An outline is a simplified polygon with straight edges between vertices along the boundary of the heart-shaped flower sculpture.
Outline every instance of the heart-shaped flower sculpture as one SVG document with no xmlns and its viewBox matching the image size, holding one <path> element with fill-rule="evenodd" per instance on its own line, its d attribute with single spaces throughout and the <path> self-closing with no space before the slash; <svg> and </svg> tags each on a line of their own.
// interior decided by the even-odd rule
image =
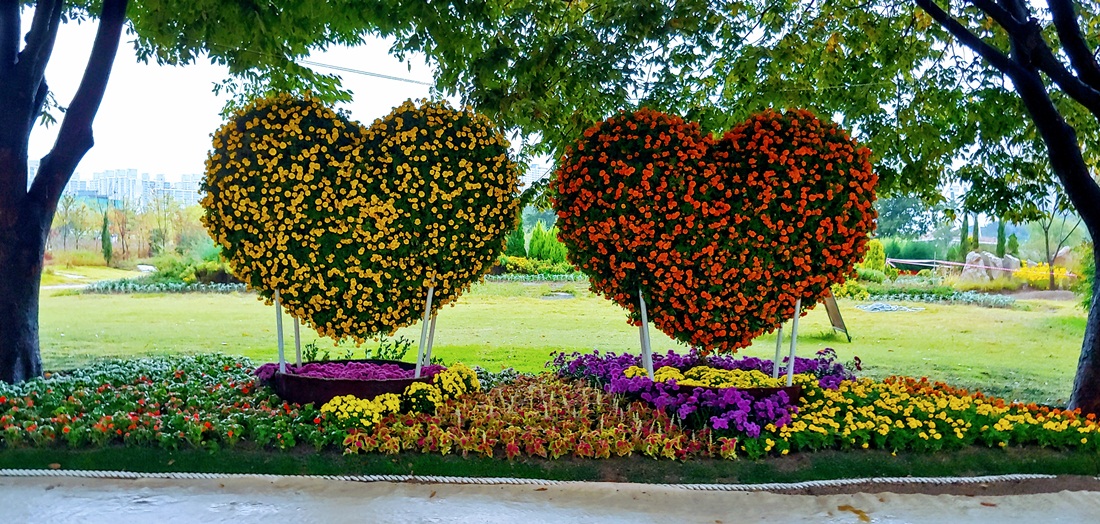
<svg viewBox="0 0 1100 524">
<path fill-rule="evenodd" d="M 239 112 L 215 134 L 203 187 L 204 223 L 238 277 L 270 302 L 276 289 L 286 310 L 324 335 L 360 341 L 414 323 L 422 314 L 429 287 L 434 285 L 433 310 L 451 301 L 487 271 L 503 247 L 506 234 L 514 227 L 518 209 L 517 172 L 509 157 L 509 144 L 487 118 L 469 111 L 456 111 L 444 103 L 404 104 L 367 129 L 314 100 L 283 95 L 256 102 Z"/>
<path fill-rule="evenodd" d="M 807 111 L 767 112 L 755 116 L 717 139 L 702 134 L 697 124 L 644 108 L 634 113 L 621 113 L 585 131 L 584 137 L 566 151 L 552 187 L 561 240 L 568 246 L 570 260 L 589 276 L 592 288 L 627 309 L 634 324 L 639 321 L 639 291 L 645 299 L 649 315 L 656 327 L 673 338 L 704 350 L 735 351 L 794 315 L 795 299 L 814 305 L 834 283 L 842 283 L 860 259 L 876 216 L 872 206 L 876 176 L 872 173 L 869 153 L 835 125 L 824 123 Z"/>
</svg>

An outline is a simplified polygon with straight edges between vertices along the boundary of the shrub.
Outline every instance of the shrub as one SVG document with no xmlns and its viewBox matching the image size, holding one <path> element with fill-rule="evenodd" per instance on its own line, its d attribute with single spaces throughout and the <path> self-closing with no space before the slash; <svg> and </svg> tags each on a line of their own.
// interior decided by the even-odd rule
<svg viewBox="0 0 1100 524">
<path fill-rule="evenodd" d="M 508 235 L 504 254 L 511 257 L 527 257 L 526 241 L 524 232 L 521 223 Z"/>
<path fill-rule="evenodd" d="M 856 271 L 858 280 L 878 283 L 882 283 L 886 278 L 884 271 L 863 267 L 856 267 Z"/>
<path fill-rule="evenodd" d="M 1007 253 L 1017 257 L 1019 256 L 1019 242 L 1017 237 L 1015 233 L 1011 233 L 1008 237 L 1006 245 L 1006 251 Z"/>
<path fill-rule="evenodd" d="M 1081 297 L 1081 305 L 1086 309 L 1090 309 L 1093 292 L 1093 284 L 1095 277 L 1095 258 L 1093 254 L 1093 242 L 1086 242 L 1077 247 L 1081 255 L 1082 265 L 1079 277 L 1074 287 L 1074 291 Z"/>
<path fill-rule="evenodd" d="M 872 239 L 867 244 L 867 249 L 861 267 L 875 271 L 883 272 L 885 268 L 886 253 L 882 242 L 877 239 Z M 882 282 L 881 279 L 877 281 Z"/>
<path fill-rule="evenodd" d="M 535 228 L 532 232 L 531 244 L 528 252 L 528 256 L 533 259 L 550 261 L 556 263 L 563 263 L 567 262 L 567 249 L 557 238 L 557 227 L 552 227 L 549 231 L 542 227 L 542 223 L 538 222 Z"/>
<path fill-rule="evenodd" d="M 568 262 L 560 263 L 530 258 L 505 256 L 500 256 L 499 261 L 500 265 L 504 267 L 507 273 L 527 275 L 562 275 L 575 273 L 576 269 Z"/>
<path fill-rule="evenodd" d="M 957 281 L 953 282 L 953 287 L 960 291 L 976 291 L 990 293 L 990 292 L 1013 291 L 1018 290 L 1025 285 L 1023 281 L 1013 278 L 998 278 L 986 281 Z"/>
<path fill-rule="evenodd" d="M 836 284 L 832 286 L 832 293 L 837 298 L 850 298 L 856 300 L 866 300 L 868 297 L 868 289 L 855 280 L 848 280 L 841 284 Z"/>
<path fill-rule="evenodd" d="M 1050 275 L 1051 271 L 1050 266 L 1045 263 L 1041 263 L 1030 266 L 1024 261 L 1022 267 L 1013 272 L 1013 276 L 1026 282 L 1029 287 L 1045 290 L 1050 289 Z M 1067 285 L 1070 278 L 1066 269 L 1067 268 L 1055 266 L 1053 269 L 1055 286 L 1060 289 L 1064 289 Z"/>
<path fill-rule="evenodd" d="M 54 265 L 63 267 L 84 266 L 105 266 L 106 262 L 103 257 L 102 253 L 89 250 L 68 250 L 64 251 L 57 251 L 52 253 L 52 261 Z"/>
<path fill-rule="evenodd" d="M 895 259 L 926 260 L 935 258 L 935 248 L 933 244 L 929 242 L 920 241 L 896 238 L 888 238 L 883 240 L 883 245 L 886 258 Z M 905 264 L 895 264 L 895 267 L 901 270 L 919 270 L 924 266 L 916 266 Z M 949 251 L 947 258 L 950 260 L 958 256 L 957 247 L 953 253 Z"/>
</svg>

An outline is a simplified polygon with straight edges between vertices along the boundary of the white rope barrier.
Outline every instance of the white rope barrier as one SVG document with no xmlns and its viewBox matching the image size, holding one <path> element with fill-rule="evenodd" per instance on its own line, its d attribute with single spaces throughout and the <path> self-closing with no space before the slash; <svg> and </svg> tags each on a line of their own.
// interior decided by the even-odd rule
<svg viewBox="0 0 1100 524">
<path fill-rule="evenodd" d="M 47 477 L 135 480 L 140 479 L 185 480 L 238 479 L 273 481 L 284 479 L 308 479 L 371 483 L 378 482 L 449 484 L 461 485 L 513 485 L 562 486 L 591 484 L 587 481 L 565 481 L 541 479 L 494 477 L 466 477 L 415 475 L 285 475 L 170 472 L 151 473 L 120 471 L 33 469 L 0 469 L 0 478 L 24 478 Z M 736 484 L 646 484 L 660 487 L 692 491 L 753 492 L 801 490 L 801 489 L 881 484 L 894 485 L 961 485 L 1032 480 L 1053 479 L 1058 476 L 1041 474 L 1010 474 L 969 477 L 880 477 L 848 479 L 819 480 L 788 483 Z"/>
</svg>

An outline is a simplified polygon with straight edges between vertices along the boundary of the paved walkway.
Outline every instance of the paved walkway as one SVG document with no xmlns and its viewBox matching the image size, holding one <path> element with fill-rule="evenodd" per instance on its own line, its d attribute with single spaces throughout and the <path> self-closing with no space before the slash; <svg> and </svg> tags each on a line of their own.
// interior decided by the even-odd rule
<svg viewBox="0 0 1100 524">
<path fill-rule="evenodd" d="M 1100 512 L 1100 492 L 1070 492 L 1001 496 L 922 495 L 907 494 L 787 495 L 764 493 L 695 492 L 635 484 L 586 483 L 563 486 L 484 486 L 390 483 L 363 483 L 290 478 L 207 480 L 98 480 L 63 478 L 0 478 L 0 501 L 4 522 L 33 523 L 165 523 L 184 522 L 247 524 L 283 522 L 306 523 L 575 523 L 775 523 L 803 522 L 826 523 L 896 522 L 961 523 L 1058 523 L 1095 522 Z"/>
</svg>

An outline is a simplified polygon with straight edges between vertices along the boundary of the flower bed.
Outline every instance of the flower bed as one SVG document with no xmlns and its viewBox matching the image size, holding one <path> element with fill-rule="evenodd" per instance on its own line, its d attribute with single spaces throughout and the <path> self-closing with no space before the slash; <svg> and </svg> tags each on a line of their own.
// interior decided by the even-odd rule
<svg viewBox="0 0 1100 524">
<path fill-rule="evenodd" d="M 978 293 L 973 291 L 953 292 L 949 294 L 931 293 L 911 293 L 882 291 L 884 292 L 873 292 L 868 294 L 866 301 L 880 301 L 884 302 L 891 301 L 939 303 L 972 305 L 993 308 L 1012 308 L 1015 304 L 1015 298 L 1003 295 Z"/>
<path fill-rule="evenodd" d="M 243 283 L 219 283 L 155 282 L 140 277 L 132 279 L 122 279 L 96 282 L 89 285 L 82 290 L 83 293 L 92 294 L 127 294 L 150 293 L 215 293 L 219 294 L 236 293 L 242 293 L 248 291 Z"/>
<path fill-rule="evenodd" d="M 218 356 L 157 358 L 105 363 L 13 386 L 0 384 L 0 447 L 67 447 L 75 449 L 119 445 L 176 449 L 182 447 L 213 449 L 249 443 L 262 448 L 286 449 L 301 446 L 342 449 L 348 452 L 472 454 L 493 457 L 597 458 L 635 455 L 672 459 L 755 457 L 828 449 L 883 449 L 889 451 L 932 451 L 967 447 L 1045 446 L 1100 453 L 1100 429 L 1094 416 L 1031 404 L 1016 404 L 921 379 L 895 377 L 880 381 L 853 377 L 827 356 L 795 360 L 804 390 L 801 399 L 783 415 L 746 410 L 746 420 L 731 419 L 727 425 L 692 422 L 693 412 L 684 417 L 671 404 L 662 407 L 627 393 L 611 393 L 599 374 L 615 368 L 623 377 L 638 357 L 606 354 L 555 357 L 556 373 L 533 376 L 510 376 L 508 382 L 483 393 L 473 372 L 458 364 L 399 394 L 367 400 L 343 397 L 322 406 L 286 404 L 259 384 L 247 360 Z M 708 368 L 770 374 L 770 362 L 758 359 L 669 354 L 658 356 L 658 363 L 700 362 Z"/>
</svg>

